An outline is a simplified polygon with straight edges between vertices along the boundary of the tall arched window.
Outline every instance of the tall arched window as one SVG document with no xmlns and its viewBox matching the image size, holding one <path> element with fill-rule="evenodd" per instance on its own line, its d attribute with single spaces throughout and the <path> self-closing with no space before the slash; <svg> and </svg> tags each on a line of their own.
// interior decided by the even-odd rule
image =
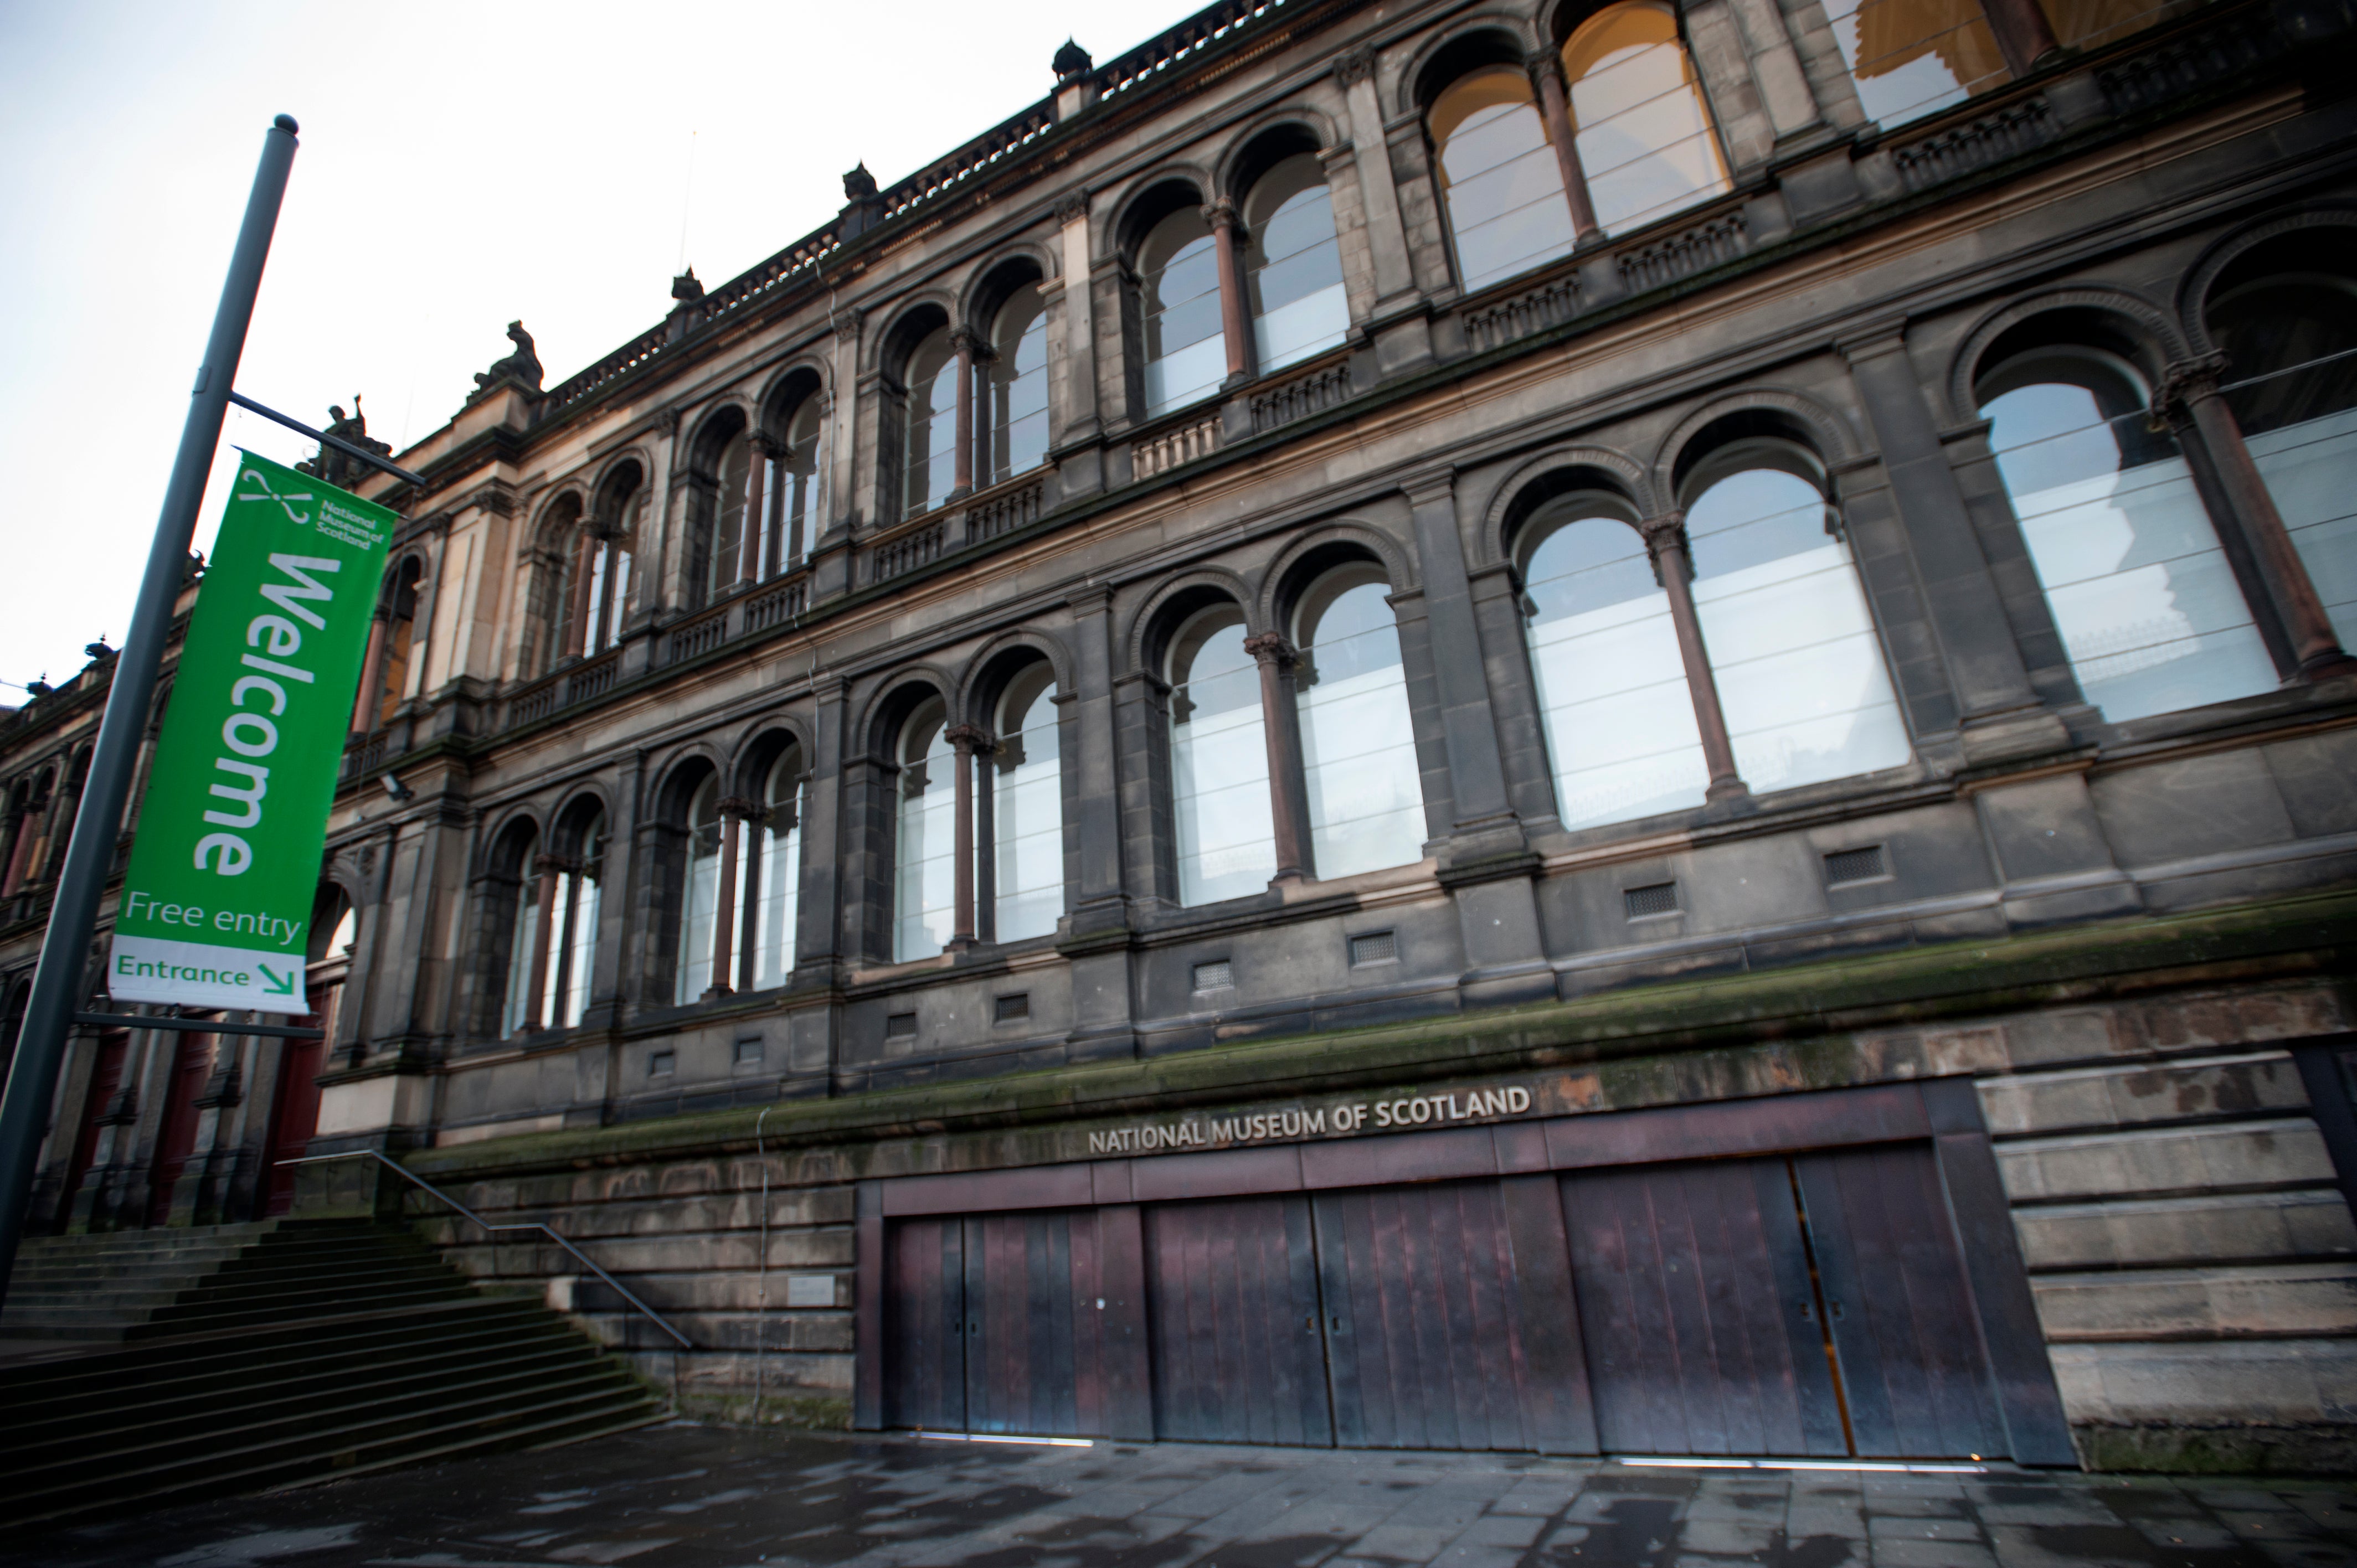
<svg viewBox="0 0 2357 1568">
<path fill-rule="evenodd" d="M 1560 820 L 1573 829 L 1702 806 L 1709 776 L 1668 597 L 1636 525 L 1636 510 L 1616 495 L 1585 490 L 1551 499 L 1526 525 L 1523 571 L 1527 635 Z"/>
<path fill-rule="evenodd" d="M 995 934 L 998 941 L 1013 941 L 1052 933 L 1064 910 L 1061 771 L 1056 684 L 1051 667 L 1043 660 L 1028 666 L 1011 681 L 998 703 L 996 751 L 990 764 Z"/>
<path fill-rule="evenodd" d="M 1350 323 L 1329 191 L 1323 168 L 1316 154 L 1299 153 L 1280 160 L 1254 182 L 1245 201 L 1245 282 L 1256 368 L 1265 374 L 1341 344 Z"/>
<path fill-rule="evenodd" d="M 1767 792 L 1904 764 L 1911 753 L 1871 616 L 1814 456 L 1787 442 L 1756 439 L 1723 446 L 1699 465 L 1683 486 L 1695 611 L 1721 702 L 1738 773 L 1754 792 Z"/>
<path fill-rule="evenodd" d="M 1296 671 L 1297 710 L 1301 738 L 1312 864 L 1318 877 L 1331 878 L 1418 861 L 1426 835 L 1421 783 L 1395 617 L 1388 600 L 1391 585 L 1378 566 L 1363 563 L 1328 572 L 1310 585 L 1296 612 L 1297 643 L 1302 654 Z"/>
<path fill-rule="evenodd" d="M 715 938 L 719 915 L 723 828 L 719 808 L 721 798 L 719 776 L 708 773 L 691 796 L 687 812 L 675 977 L 674 1002 L 683 1004 L 695 1002 L 722 977 L 714 974 Z"/>
<path fill-rule="evenodd" d="M 1527 73 L 1519 68 L 1501 66 L 1476 70 L 1454 81 L 1436 99 L 1428 117 L 1462 288 L 1469 293 L 1572 252 L 1576 239 L 1558 160 L 1548 141 Z"/>
<path fill-rule="evenodd" d="M 385 643 L 377 723 L 388 723 L 406 697 L 415 644 L 418 592 L 424 564 L 416 556 L 408 556 L 395 569 L 388 606 Z"/>
<path fill-rule="evenodd" d="M 2173 437 L 2152 427 L 2144 380 L 2128 360 L 2101 349 L 2040 348 L 2013 356 L 1982 377 L 1977 389 L 2002 478 L 2082 693 L 2114 723 L 2274 689 L 2276 674 Z"/>
<path fill-rule="evenodd" d="M 745 867 L 738 877 L 739 902 L 751 896 L 758 911 L 750 934 L 752 971 L 756 988 L 768 989 L 782 984 L 794 964 L 806 769 L 801 746 L 790 744 L 766 771 L 759 802 L 767 812 L 759 825 L 744 834 Z"/>
<path fill-rule="evenodd" d="M 901 726 L 895 754 L 899 767 L 894 859 L 895 884 L 893 958 L 898 961 L 931 957 L 943 950 L 955 933 L 956 818 L 956 752 L 948 737 L 947 711 L 942 700 L 936 696 L 922 703 Z"/>
<path fill-rule="evenodd" d="M 752 482 L 754 456 L 748 432 L 740 427 L 727 441 L 718 456 L 710 542 L 702 589 L 706 604 L 716 599 L 738 581 Z"/>
<path fill-rule="evenodd" d="M 1224 602 L 1197 611 L 1181 624 L 1172 640 L 1169 659 L 1172 787 L 1180 903 L 1194 905 L 1264 891 L 1277 869 L 1259 666 L 1245 648 L 1245 618 L 1234 604 Z"/>
<path fill-rule="evenodd" d="M 519 823 L 504 834 L 496 855 L 497 879 L 492 886 L 500 897 L 512 899 L 512 908 L 506 913 L 507 940 L 499 1033 L 503 1037 L 537 1024 L 533 1007 L 533 960 L 541 930 L 541 908 L 534 864 L 542 840 L 530 823 Z"/>
<path fill-rule="evenodd" d="M 2357 468 L 2357 279 L 2329 255 L 2294 253 L 2274 258 L 2279 264 L 2251 268 L 2241 281 L 2230 275 L 2207 306 L 2207 322 L 2236 380 L 2224 389 L 2228 403 L 2342 647 L 2357 649 L 2357 490 L 2349 480 Z M 2352 245 L 2351 230 L 2320 230 L 2342 248 Z"/>
<path fill-rule="evenodd" d="M 2008 79 L 2009 72 L 1978 0 L 1824 0 L 1824 11 L 1867 117 L 1888 128 L 1938 112 Z"/>
<path fill-rule="evenodd" d="M 992 333 L 993 358 L 987 368 L 987 428 L 989 444 L 985 482 L 996 483 L 1031 470 L 1046 461 L 1049 437 L 1047 374 L 1046 309 L 1037 283 L 1020 285 L 997 311 Z"/>
<path fill-rule="evenodd" d="M 910 355 L 907 369 L 903 456 L 902 502 L 905 515 L 913 517 L 945 503 L 955 483 L 956 415 L 960 360 L 948 328 L 943 327 L 922 338 Z"/>
<path fill-rule="evenodd" d="M 1589 17 L 1574 31 L 1561 50 L 1579 161 L 1598 225 L 1608 232 L 1620 232 L 1731 188 L 1705 101 L 1670 7 L 1649 0 L 1629 0 Z"/>
<path fill-rule="evenodd" d="M 1144 383 L 1147 417 L 1195 402 L 1216 392 L 1226 372 L 1217 248 L 1209 222 L 1198 209 L 1189 207 L 1165 216 L 1148 232 L 1139 251 L 1139 271 L 1143 281 Z"/>
<path fill-rule="evenodd" d="M 571 574 L 564 610 L 568 629 L 561 650 L 592 656 L 617 644 L 629 612 L 638 511 L 642 502 L 640 472 L 636 462 L 626 462 L 605 482 L 593 512 L 581 525 L 569 564 Z"/>
<path fill-rule="evenodd" d="M 593 805 L 566 824 L 565 862 L 548 872 L 554 879 L 552 899 L 551 954 L 544 992 L 541 1016 L 556 1028 L 573 1028 L 580 1023 L 594 977 L 607 832 L 603 810 Z"/>
<path fill-rule="evenodd" d="M 790 570 L 801 564 L 824 525 L 823 448 L 825 399 L 815 392 L 802 397 L 787 422 L 784 441 L 775 459 L 775 488 L 778 536 L 772 570 Z"/>
</svg>

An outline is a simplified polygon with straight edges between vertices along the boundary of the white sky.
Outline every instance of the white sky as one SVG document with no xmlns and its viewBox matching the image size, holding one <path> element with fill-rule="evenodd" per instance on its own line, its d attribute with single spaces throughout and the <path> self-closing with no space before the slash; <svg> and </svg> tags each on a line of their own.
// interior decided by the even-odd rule
<svg viewBox="0 0 2357 1568">
<path fill-rule="evenodd" d="M 450 418 L 521 317 L 554 384 L 660 320 L 683 252 L 708 285 L 733 276 L 826 221 L 842 205 L 840 175 L 862 160 L 887 185 L 1049 93 L 1053 51 L 1071 35 L 1103 63 L 1194 12 L 1186 0 L 1049 0 L 713 3 L 680 7 L 489 0 L 299 5 L 185 0 L 0 0 L 0 708 L 23 702 L 22 682 L 72 676 L 101 633 L 120 647 L 263 134 L 275 113 L 293 113 L 303 134 L 237 390 L 315 425 L 361 392 L 373 435 L 400 449 Z M 304 438 L 232 408 L 223 439 L 288 463 L 311 455 Z M 195 540 L 208 550 L 227 474 L 218 464 Z"/>
</svg>

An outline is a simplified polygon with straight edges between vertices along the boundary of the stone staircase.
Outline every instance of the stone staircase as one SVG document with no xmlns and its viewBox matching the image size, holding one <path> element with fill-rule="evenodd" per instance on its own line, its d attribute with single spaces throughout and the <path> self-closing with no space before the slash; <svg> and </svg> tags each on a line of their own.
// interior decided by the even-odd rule
<svg viewBox="0 0 2357 1568">
<path fill-rule="evenodd" d="M 199 1230 L 155 1230 L 27 1241 L 0 1315 L 0 1527 L 63 1522 L 130 1506 L 263 1489 L 432 1460 L 573 1441 L 661 1420 L 665 1409 L 648 1387 L 534 1298 L 478 1293 L 413 1235 L 363 1221 L 274 1221 Z"/>
</svg>

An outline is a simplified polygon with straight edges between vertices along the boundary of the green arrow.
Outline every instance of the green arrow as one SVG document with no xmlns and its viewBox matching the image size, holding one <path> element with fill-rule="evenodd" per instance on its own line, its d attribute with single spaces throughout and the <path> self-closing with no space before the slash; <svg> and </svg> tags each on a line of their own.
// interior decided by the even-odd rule
<svg viewBox="0 0 2357 1568">
<path fill-rule="evenodd" d="M 256 967 L 265 979 L 265 992 L 270 994 L 289 995 L 293 993 L 294 976 L 291 972 L 283 978 L 257 961 Z"/>
</svg>

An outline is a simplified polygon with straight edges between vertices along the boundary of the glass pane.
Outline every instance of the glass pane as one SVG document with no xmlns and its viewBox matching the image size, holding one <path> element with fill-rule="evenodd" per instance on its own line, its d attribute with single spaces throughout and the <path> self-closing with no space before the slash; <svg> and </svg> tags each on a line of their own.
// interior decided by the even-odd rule
<svg viewBox="0 0 2357 1568">
<path fill-rule="evenodd" d="M 1145 374 L 1148 416 L 1199 400 L 1216 391 L 1227 370 L 1220 303 L 1216 244 L 1200 210 L 1185 209 L 1163 218 L 1148 235 L 1139 252 L 1145 289 Z"/>
<path fill-rule="evenodd" d="M 600 881 L 594 873 L 566 876 L 559 897 L 573 905 L 574 934 L 565 995 L 557 1015 L 562 1027 L 572 1028 L 580 1024 L 594 980 L 594 967 L 600 904 Z"/>
<path fill-rule="evenodd" d="M 600 646 L 611 646 L 619 641 L 629 613 L 629 598 L 632 585 L 633 555 L 626 540 L 619 540 L 609 544 L 607 552 L 611 563 L 610 590 L 604 600 L 606 619 Z"/>
<path fill-rule="evenodd" d="M 909 359 L 905 435 L 906 470 L 903 493 L 905 514 L 913 517 L 944 502 L 954 485 L 958 360 L 946 328 L 926 337 Z"/>
<path fill-rule="evenodd" d="M 2172 4 L 2168 0 L 2041 0 L 2058 42 L 2065 48 L 2092 48 L 2155 25 L 2167 15 L 2192 8 L 2183 0 Z"/>
<path fill-rule="evenodd" d="M 715 499 L 715 516 L 705 585 L 707 596 L 715 596 L 737 580 L 753 467 L 750 442 L 741 432 L 726 447 L 721 460 Z"/>
<path fill-rule="evenodd" d="M 1051 934 L 1065 908 L 1060 768 L 1055 686 L 1047 667 L 1039 666 L 1019 677 L 1004 700 L 998 749 L 989 771 L 993 791 L 996 937 L 1002 942 Z"/>
<path fill-rule="evenodd" d="M 955 825 L 955 751 L 946 737 L 945 711 L 937 699 L 920 708 L 903 731 L 895 864 L 895 961 L 930 957 L 942 951 L 954 934 Z"/>
<path fill-rule="evenodd" d="M 1620 822 L 1703 805 L 1708 777 L 1666 594 L 1656 581 L 1641 535 L 1620 518 L 1577 515 L 1556 529 L 1533 552 L 1527 570 L 1528 638 L 1560 816 L 1566 828 Z"/>
<path fill-rule="evenodd" d="M 1257 663 L 1244 650 L 1243 616 L 1231 607 L 1203 612 L 1182 628 L 1171 660 L 1172 768 L 1180 902 L 1189 906 L 1264 891 L 1275 872 L 1273 821 Z"/>
<path fill-rule="evenodd" d="M 2143 411 L 2107 420 L 2088 387 L 2046 382 L 2010 390 L 1986 405 L 2000 471 L 2082 693 L 2114 723 L 2272 690 L 2277 680 L 2181 457 L 2168 438 L 2151 432 Z"/>
<path fill-rule="evenodd" d="M 788 424 L 785 453 L 779 463 L 782 542 L 788 568 L 799 564 L 822 527 L 822 441 L 823 424 L 823 398 L 814 392 L 803 398 Z"/>
<path fill-rule="evenodd" d="M 1763 793 L 1904 764 L 1911 754 L 1880 648 L 1847 545 L 1829 532 L 1824 498 L 1814 485 L 1780 468 L 1743 470 L 1712 485 L 1688 508 L 1687 521 L 1697 615 L 1741 778 L 1755 793 Z"/>
<path fill-rule="evenodd" d="M 1420 861 L 1426 834 L 1420 774 L 1394 611 L 1387 602 L 1388 584 L 1354 571 L 1313 586 L 1300 618 L 1304 655 L 1296 687 L 1315 874 L 1323 879 Z"/>
<path fill-rule="evenodd" d="M 690 809 L 681 917 L 675 1002 L 683 1004 L 696 1001 L 712 983 L 713 940 L 718 909 L 721 830 L 717 811 L 719 795 L 717 777 L 707 777 L 696 792 Z"/>
<path fill-rule="evenodd" d="M 1937 112 L 2009 79 L 2009 74 L 1976 0 L 1824 0 L 1824 7 L 1868 119 L 1889 127 Z"/>
<path fill-rule="evenodd" d="M 596 653 L 605 646 L 602 626 L 597 624 L 597 618 L 603 605 L 610 549 L 604 542 L 593 542 L 588 549 L 591 575 L 584 604 L 589 623 L 584 629 L 586 653 Z M 565 611 L 569 616 L 572 607 L 568 605 Z"/>
<path fill-rule="evenodd" d="M 754 837 L 759 845 L 758 934 L 755 967 L 757 986 L 765 989 L 782 984 L 794 963 L 801 863 L 801 822 L 804 800 L 802 757 L 798 748 L 790 748 L 770 769 L 765 795 L 770 815 Z"/>
<path fill-rule="evenodd" d="M 1431 113 L 1431 128 L 1463 285 L 1468 292 L 1571 252 L 1574 236 L 1558 159 L 1549 145 L 1524 72 L 1501 68 L 1477 71 L 1444 90 Z"/>
<path fill-rule="evenodd" d="M 1046 310 L 1037 285 L 1025 285 L 1000 312 L 994 341 L 996 355 L 989 368 L 989 428 L 991 435 L 991 482 L 998 482 L 1038 467 L 1045 461 L 1049 445 Z"/>
<path fill-rule="evenodd" d="M 508 958 L 508 977 L 500 1028 L 502 1036 L 515 1033 L 530 1017 L 531 968 L 539 924 L 539 914 L 536 880 L 527 875 L 517 890 L 518 906 L 512 925 Z"/>
<path fill-rule="evenodd" d="M 1599 225 L 1609 233 L 1630 229 L 1730 188 L 1706 107 L 1671 16 L 1659 5 L 1638 4 L 1615 6 L 1583 24 L 1565 45 L 1563 55 L 1581 163 Z"/>
<path fill-rule="evenodd" d="M 1318 156 L 1302 153 L 1282 160 L 1255 183 L 1246 205 L 1246 285 L 1258 369 L 1265 373 L 1312 356 L 1342 342 L 1350 321 L 1329 190 Z"/>
</svg>

